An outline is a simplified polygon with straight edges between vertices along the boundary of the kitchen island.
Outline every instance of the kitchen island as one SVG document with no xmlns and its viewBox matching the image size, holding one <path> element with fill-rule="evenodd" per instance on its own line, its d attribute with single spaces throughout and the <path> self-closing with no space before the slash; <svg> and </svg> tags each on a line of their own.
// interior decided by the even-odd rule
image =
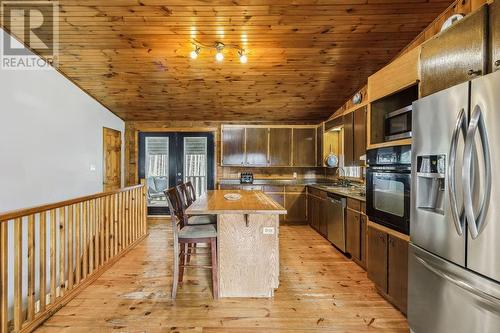
<svg viewBox="0 0 500 333">
<path fill-rule="evenodd" d="M 188 215 L 217 215 L 217 222 L 218 238 L 217 245 L 219 277 L 219 297 L 272 297 L 279 284 L 279 214 L 286 214 L 286 210 L 261 191 L 227 190 L 208 191 L 185 210 Z M 242 197 L 238 200 L 228 200 L 223 196 L 229 193 L 237 193 Z"/>
</svg>

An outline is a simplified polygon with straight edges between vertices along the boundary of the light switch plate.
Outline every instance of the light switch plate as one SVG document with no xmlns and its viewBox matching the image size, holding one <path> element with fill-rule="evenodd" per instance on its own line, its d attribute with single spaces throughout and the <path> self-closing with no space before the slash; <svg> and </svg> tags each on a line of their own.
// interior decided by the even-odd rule
<svg viewBox="0 0 500 333">
<path fill-rule="evenodd" d="M 273 227 L 264 227 L 263 230 L 263 234 L 271 235 L 275 234 L 275 228 Z"/>
</svg>

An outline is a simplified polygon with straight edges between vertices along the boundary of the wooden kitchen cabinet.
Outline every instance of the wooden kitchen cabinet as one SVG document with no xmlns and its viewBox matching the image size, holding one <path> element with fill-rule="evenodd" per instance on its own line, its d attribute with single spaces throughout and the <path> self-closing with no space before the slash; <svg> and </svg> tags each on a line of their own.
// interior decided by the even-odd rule
<svg viewBox="0 0 500 333">
<path fill-rule="evenodd" d="M 346 251 L 351 254 L 352 258 L 361 261 L 361 225 L 360 221 L 361 215 L 359 212 L 354 211 L 350 209 L 347 209 L 346 218 Z"/>
<path fill-rule="evenodd" d="M 385 297 L 401 311 L 406 314 L 407 308 L 408 272 L 408 236 L 376 224 L 370 222 L 368 226 L 367 238 L 367 268 L 368 276 L 375 284 L 384 297 Z"/>
<path fill-rule="evenodd" d="M 489 5 L 489 19 L 490 37 L 489 44 L 491 49 L 490 62 L 490 71 L 493 72 L 500 69 L 500 1 L 495 1 Z"/>
<path fill-rule="evenodd" d="M 245 127 L 224 127 L 222 130 L 222 165 L 243 165 L 245 161 Z"/>
<path fill-rule="evenodd" d="M 293 149 L 293 166 L 316 166 L 316 128 L 293 128 Z"/>
<path fill-rule="evenodd" d="M 367 87 L 367 93 L 370 102 L 374 101 L 399 91 L 417 83 L 419 79 L 419 60 L 421 48 L 418 46 L 402 55 L 369 77 Z"/>
<path fill-rule="evenodd" d="M 268 150 L 269 128 L 246 128 L 246 153 L 245 164 L 251 166 L 266 166 L 268 163 Z"/>
<path fill-rule="evenodd" d="M 292 146 L 291 147 L 292 137 L 292 128 L 270 128 L 269 133 L 269 166 L 291 166 Z"/>
<path fill-rule="evenodd" d="M 305 193 L 285 193 L 285 206 L 287 213 L 285 218 L 286 222 L 297 223 L 307 223 L 307 202 L 306 204 L 307 197 Z"/>
<path fill-rule="evenodd" d="M 407 307 L 408 277 L 408 242 L 396 237 L 389 235 L 388 238 L 388 294 L 398 308 L 404 313 L 406 313 Z"/>
<path fill-rule="evenodd" d="M 421 81 L 420 86 L 420 96 L 424 97 L 439 91 L 467 81 L 481 75 L 485 75 L 487 70 L 487 38 L 488 20 L 487 7 L 485 6 L 474 12 L 453 25 L 445 31 L 433 37 L 422 45 L 420 60 Z"/>
<path fill-rule="evenodd" d="M 343 125 L 344 133 L 344 141 L 343 139 L 344 147 L 344 166 L 354 166 L 354 115 L 352 112 L 344 115 L 344 127 Z"/>
<path fill-rule="evenodd" d="M 360 160 L 360 157 L 366 154 L 366 141 L 367 143 L 366 134 L 366 121 L 367 107 L 365 106 L 361 108 L 354 111 L 353 120 L 353 133 L 354 137 L 353 152 L 353 164 L 359 166 L 364 164 L 364 162 Z"/>
<path fill-rule="evenodd" d="M 326 217 L 326 199 L 318 199 L 316 202 L 316 219 L 318 220 L 319 230 L 320 234 L 327 239 L 328 235 L 328 229 Z"/>
<path fill-rule="evenodd" d="M 368 248 L 367 263 L 367 272 L 369 279 L 373 281 L 380 291 L 387 294 L 388 260 L 387 256 L 388 254 L 388 235 L 384 232 L 368 226 L 367 239 Z"/>
<path fill-rule="evenodd" d="M 344 114 L 344 139 L 343 143 L 344 157 L 344 166 L 357 166 L 364 165 L 364 162 L 360 161 L 360 157 L 366 153 L 366 105 L 350 113 Z"/>
<path fill-rule="evenodd" d="M 316 160 L 316 166 L 321 167 L 323 166 L 323 162 L 324 158 L 323 153 L 324 150 L 323 145 L 323 124 L 321 124 L 317 127 L 316 132 L 316 155 L 317 153 Z"/>
<path fill-rule="evenodd" d="M 362 268 L 366 269 L 367 255 L 367 245 L 366 247 L 367 241 L 367 216 L 363 214 L 361 214 L 360 223 L 360 254 L 361 258 L 359 263 Z"/>
</svg>

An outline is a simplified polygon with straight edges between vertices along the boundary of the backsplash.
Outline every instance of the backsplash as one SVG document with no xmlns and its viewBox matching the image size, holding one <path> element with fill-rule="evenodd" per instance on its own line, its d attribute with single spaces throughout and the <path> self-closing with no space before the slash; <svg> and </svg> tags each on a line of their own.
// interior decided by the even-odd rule
<svg viewBox="0 0 500 333">
<path fill-rule="evenodd" d="M 302 179 L 322 179 L 326 177 L 325 169 L 320 167 L 316 168 L 310 168 L 272 167 L 253 168 L 243 167 L 219 167 L 218 179 L 239 179 L 239 174 L 242 172 L 249 172 L 253 173 L 255 179 L 295 179 L 293 178 Z"/>
</svg>

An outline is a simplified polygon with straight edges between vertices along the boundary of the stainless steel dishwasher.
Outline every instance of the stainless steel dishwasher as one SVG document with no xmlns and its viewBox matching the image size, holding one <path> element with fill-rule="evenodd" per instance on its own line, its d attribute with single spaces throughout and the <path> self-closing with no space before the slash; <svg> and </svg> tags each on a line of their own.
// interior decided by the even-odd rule
<svg viewBox="0 0 500 333">
<path fill-rule="evenodd" d="M 343 252 L 347 251 L 346 250 L 345 232 L 346 228 L 345 226 L 346 204 L 346 198 L 341 196 L 336 195 L 328 192 L 327 203 L 326 215 L 327 223 L 327 237 L 330 242 Z"/>
</svg>

